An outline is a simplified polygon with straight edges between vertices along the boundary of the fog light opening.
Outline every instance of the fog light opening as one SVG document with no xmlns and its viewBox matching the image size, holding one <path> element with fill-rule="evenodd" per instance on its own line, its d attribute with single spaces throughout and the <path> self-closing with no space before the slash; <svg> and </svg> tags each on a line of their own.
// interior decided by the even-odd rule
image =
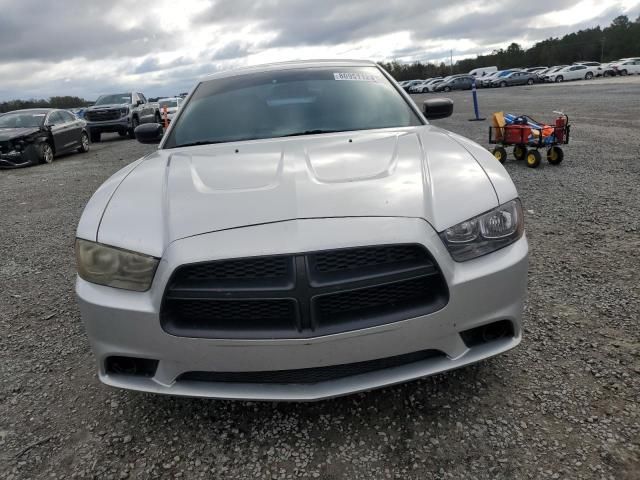
<svg viewBox="0 0 640 480">
<path fill-rule="evenodd" d="M 153 377 L 155 374 L 158 364 L 158 360 L 129 357 L 113 356 L 106 359 L 106 372 L 112 374 L 136 376 Z"/>
<path fill-rule="evenodd" d="M 514 334 L 513 323 L 507 320 L 499 321 L 484 325 L 460 332 L 460 334 L 464 342 L 467 347 L 472 347 L 492 342 L 505 338 L 511 338 Z"/>
</svg>

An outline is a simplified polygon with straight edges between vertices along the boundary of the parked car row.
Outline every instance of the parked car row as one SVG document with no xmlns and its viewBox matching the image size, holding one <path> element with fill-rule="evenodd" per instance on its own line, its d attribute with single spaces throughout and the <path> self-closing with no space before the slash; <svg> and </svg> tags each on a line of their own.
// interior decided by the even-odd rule
<svg viewBox="0 0 640 480">
<path fill-rule="evenodd" d="M 575 62 L 571 65 L 558 65 L 550 67 L 542 66 L 498 70 L 494 67 L 487 67 L 473 70 L 468 74 L 459 74 L 446 77 L 438 77 L 422 80 L 411 80 L 400 82 L 400 86 L 409 93 L 413 94 L 456 90 L 471 89 L 474 79 L 477 88 L 504 87 L 519 85 L 532 85 L 536 83 L 555 82 L 560 82 L 572 80 L 590 80 L 597 77 L 606 77 L 620 75 L 640 74 L 640 57 L 633 57 L 607 63 L 588 61 Z"/>
</svg>

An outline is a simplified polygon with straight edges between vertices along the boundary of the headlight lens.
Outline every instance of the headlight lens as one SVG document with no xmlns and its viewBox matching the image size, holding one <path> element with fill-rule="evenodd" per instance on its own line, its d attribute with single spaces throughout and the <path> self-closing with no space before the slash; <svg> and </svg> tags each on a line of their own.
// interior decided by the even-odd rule
<svg viewBox="0 0 640 480">
<path fill-rule="evenodd" d="M 78 273 L 81 278 L 89 282 L 121 289 L 140 291 L 145 291 L 150 288 L 159 260 L 153 257 L 81 239 L 76 239 L 76 254 Z"/>
<path fill-rule="evenodd" d="M 519 199 L 515 199 L 500 206 L 488 212 L 458 224 L 439 234 L 454 260 L 461 262 L 469 260 L 495 251 L 517 241 L 523 235 L 524 227 L 522 208 Z"/>
<path fill-rule="evenodd" d="M 129 111 L 129 109 L 127 108 L 121 108 L 120 110 L 121 116 L 125 116 L 128 115 Z"/>
</svg>

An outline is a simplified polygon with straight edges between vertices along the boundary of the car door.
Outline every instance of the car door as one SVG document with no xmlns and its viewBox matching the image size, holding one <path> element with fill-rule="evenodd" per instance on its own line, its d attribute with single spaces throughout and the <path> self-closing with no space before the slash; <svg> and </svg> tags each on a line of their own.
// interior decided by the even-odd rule
<svg viewBox="0 0 640 480">
<path fill-rule="evenodd" d="M 142 100 L 137 93 L 133 92 L 132 95 L 132 105 L 133 111 L 135 111 L 137 115 L 140 124 L 145 122 L 144 103 L 139 103 L 144 101 Z"/>
<path fill-rule="evenodd" d="M 146 123 L 146 114 L 144 101 L 136 91 L 132 95 L 133 101 L 136 106 L 136 110 L 138 114 L 138 118 L 140 123 Z"/>
<path fill-rule="evenodd" d="M 67 145 L 69 149 L 74 149 L 80 147 L 81 145 L 82 122 L 74 115 L 67 111 L 62 110 L 58 111 L 65 121 L 66 128 L 65 129 L 65 136 L 67 136 Z"/>
<path fill-rule="evenodd" d="M 65 122 L 59 111 L 56 110 L 49 113 L 45 121 L 45 124 L 50 130 L 54 145 L 53 146 L 56 153 L 60 153 L 65 151 L 66 136 L 65 133 Z"/>
<path fill-rule="evenodd" d="M 65 152 L 77 148 L 77 142 L 80 134 L 76 132 L 77 126 L 75 117 L 68 112 L 61 110 L 57 110 L 57 116 L 60 120 L 60 134 L 62 141 L 62 147 Z"/>
<path fill-rule="evenodd" d="M 582 79 L 584 76 L 586 72 L 586 67 L 582 65 L 578 66 L 575 66 L 571 68 L 571 79 L 573 80 Z"/>
<path fill-rule="evenodd" d="M 154 115 L 153 114 L 153 109 L 151 105 L 147 101 L 146 97 L 140 92 L 136 92 L 138 97 L 143 103 L 140 108 L 141 108 L 141 123 L 147 123 L 153 120 Z"/>
</svg>

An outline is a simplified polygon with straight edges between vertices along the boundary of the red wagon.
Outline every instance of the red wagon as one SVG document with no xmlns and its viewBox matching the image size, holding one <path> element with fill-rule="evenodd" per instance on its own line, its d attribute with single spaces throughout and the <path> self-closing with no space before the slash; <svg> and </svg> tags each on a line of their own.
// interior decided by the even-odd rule
<svg viewBox="0 0 640 480">
<path fill-rule="evenodd" d="M 561 145 L 569 144 L 570 128 L 568 116 L 560 113 L 553 125 L 548 125 L 537 122 L 528 117 L 517 117 L 525 120 L 502 126 L 489 126 L 489 143 L 497 145 L 492 152 L 497 159 L 503 164 L 507 158 L 506 146 L 513 146 L 513 154 L 516 160 L 526 160 L 527 166 L 534 168 L 538 167 L 542 159 L 539 149 L 547 149 L 547 159 L 550 164 L 557 165 L 562 162 L 564 155 Z"/>
</svg>

